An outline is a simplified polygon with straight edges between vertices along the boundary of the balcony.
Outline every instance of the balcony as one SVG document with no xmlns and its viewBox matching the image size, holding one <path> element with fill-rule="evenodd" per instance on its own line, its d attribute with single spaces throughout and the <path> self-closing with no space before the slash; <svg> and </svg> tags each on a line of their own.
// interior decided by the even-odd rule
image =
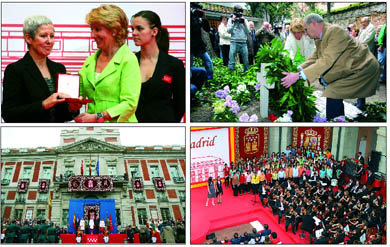
<svg viewBox="0 0 390 247">
<path fill-rule="evenodd" d="M 37 203 L 48 203 L 48 199 L 46 198 L 38 198 L 37 201 Z"/>
<path fill-rule="evenodd" d="M 1 185 L 6 185 L 10 184 L 10 179 L 4 179 L 1 181 Z"/>
<path fill-rule="evenodd" d="M 173 177 L 174 184 L 175 183 L 185 183 L 185 181 L 183 177 Z"/>
<path fill-rule="evenodd" d="M 146 199 L 144 198 L 135 198 L 135 202 L 146 202 Z"/>
<path fill-rule="evenodd" d="M 169 199 L 166 197 L 158 197 L 157 200 L 158 198 L 158 202 L 169 202 Z"/>
<path fill-rule="evenodd" d="M 24 198 L 16 198 L 15 203 L 25 203 L 26 199 Z"/>
</svg>

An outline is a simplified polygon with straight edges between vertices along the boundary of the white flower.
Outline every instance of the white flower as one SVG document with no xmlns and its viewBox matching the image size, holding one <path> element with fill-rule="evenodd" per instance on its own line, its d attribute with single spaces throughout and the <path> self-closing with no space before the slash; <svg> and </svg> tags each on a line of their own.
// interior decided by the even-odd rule
<svg viewBox="0 0 390 247">
<path fill-rule="evenodd" d="M 237 86 L 237 91 L 242 92 L 246 91 L 246 86 L 243 84 L 239 84 L 241 85 Z"/>
</svg>

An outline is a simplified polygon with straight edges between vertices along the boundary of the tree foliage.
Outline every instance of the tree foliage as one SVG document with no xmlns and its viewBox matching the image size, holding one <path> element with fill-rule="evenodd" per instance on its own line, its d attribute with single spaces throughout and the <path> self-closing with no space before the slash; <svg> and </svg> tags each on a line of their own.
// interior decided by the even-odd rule
<svg viewBox="0 0 390 247">
<path fill-rule="evenodd" d="M 291 17 L 291 11 L 294 7 L 294 3 L 290 2 L 248 2 L 247 5 L 250 8 L 252 15 L 257 17 L 266 19 L 267 21 L 273 25 L 279 23 L 284 22 L 285 19 Z"/>
</svg>

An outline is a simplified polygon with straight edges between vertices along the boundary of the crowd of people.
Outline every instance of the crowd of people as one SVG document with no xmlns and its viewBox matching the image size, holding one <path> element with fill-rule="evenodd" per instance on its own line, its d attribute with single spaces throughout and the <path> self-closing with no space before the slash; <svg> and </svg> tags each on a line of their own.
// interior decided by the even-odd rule
<svg viewBox="0 0 390 247">
<path fill-rule="evenodd" d="M 44 220 L 30 219 L 23 220 L 19 219 L 17 220 L 13 220 L 3 219 L 1 227 L 1 242 L 9 244 L 16 243 L 35 243 L 33 244 L 41 243 L 39 244 L 48 243 L 59 243 L 60 238 L 60 234 L 67 234 L 67 228 L 61 227 L 57 225 L 52 222 Z"/>
<path fill-rule="evenodd" d="M 68 121 L 87 122 L 180 122 L 184 116 L 185 102 L 185 69 L 182 61 L 168 54 L 169 46 L 169 34 L 166 28 L 162 26 L 160 18 L 155 12 L 147 10 L 140 11 L 131 17 L 132 35 L 135 45 L 140 47 L 140 51 L 135 54 L 127 46 L 129 20 L 125 12 L 119 6 L 106 4 L 92 10 L 86 15 L 86 21 L 91 29 L 91 36 L 96 43 L 98 50 L 92 55 L 86 59 L 79 73 L 80 77 L 80 98 L 76 99 L 68 94 L 56 91 L 57 73 L 66 73 L 65 66 L 48 58 L 55 43 L 55 34 L 54 25 L 48 17 L 40 15 L 26 17 L 23 28 L 23 36 L 29 50 L 23 58 L 7 66 L 4 72 L 2 112 L 2 116 L 5 122 L 64 122 Z M 87 112 L 80 114 L 81 103 L 86 103 L 85 99 L 89 100 Z"/>
<path fill-rule="evenodd" d="M 69 227 L 61 227 L 49 221 L 33 219 L 29 219 L 23 220 L 19 219 L 17 220 L 3 220 L 1 227 L 1 243 L 11 244 L 14 243 L 31 243 L 35 244 L 54 243 L 60 243 L 60 234 L 70 234 L 68 231 Z M 122 234 L 127 234 L 127 243 L 135 243 L 135 235 L 138 234 L 140 243 L 157 243 L 157 233 L 159 233 L 162 243 L 185 243 L 185 222 L 180 220 L 172 220 L 153 222 L 146 222 L 145 225 L 139 226 L 118 226 L 118 232 Z M 75 234 L 76 240 L 77 243 L 81 243 L 82 235 L 85 234 L 102 234 L 105 242 L 108 243 L 111 230 L 109 226 L 109 221 L 104 227 L 101 223 L 96 226 L 95 224 L 86 224 L 82 218 L 76 226 L 77 230 Z M 89 225 L 94 226 L 90 229 Z"/>
<path fill-rule="evenodd" d="M 362 17 L 359 26 L 361 26 L 360 33 L 357 24 L 352 23 L 347 30 L 338 25 L 324 22 L 323 18 L 317 14 L 310 14 L 303 18 L 293 18 L 289 24 L 281 25 L 273 25 L 264 21 L 260 28 L 256 30 L 254 23 L 243 17 L 243 8 L 239 5 L 234 6 L 233 13 L 228 16 L 221 16 L 221 22 L 218 28 L 218 32 L 210 32 L 210 26 L 201 5 L 193 3 L 191 17 L 197 13 L 196 17 L 191 18 L 191 70 L 195 73 L 191 80 L 191 96 L 195 95 L 196 91 L 213 78 L 213 68 L 201 30 L 205 33 L 210 33 L 211 40 L 219 40 L 219 42 L 213 42 L 213 53 L 223 60 L 223 64 L 231 71 L 236 70 L 235 65 L 238 60 L 242 63 L 244 72 L 248 69 L 248 65 L 256 63 L 255 59 L 258 49 L 276 37 L 281 39 L 292 60 L 298 53 L 307 60 L 298 67 L 299 73 L 288 71 L 284 72 L 285 76 L 280 83 L 287 88 L 300 80 L 304 80 L 310 85 L 318 81 L 324 88 L 323 97 L 326 97 L 326 118 L 330 120 L 345 115 L 343 99 L 357 99 L 356 107 L 363 111 L 365 110 L 365 98 L 374 95 L 378 82 L 384 83 L 386 79 L 386 24 L 376 27 L 371 24 L 369 17 Z M 200 57 L 205 65 L 205 69 L 193 66 L 193 57 Z M 203 25 L 192 26 L 194 18 Z M 208 76 L 203 76 L 206 72 Z M 197 31 L 193 31 L 196 27 Z"/>
<path fill-rule="evenodd" d="M 157 241 L 156 233 L 159 232 L 162 243 L 174 244 L 175 243 L 185 243 L 185 222 L 179 220 L 175 221 L 172 219 L 168 221 L 162 221 L 158 223 L 150 223 L 146 222 L 145 226 L 137 227 L 127 226 L 120 232 L 128 235 L 129 243 L 134 243 L 134 234 L 139 234 L 140 243 L 156 243 Z"/>
<path fill-rule="evenodd" d="M 345 159 L 340 161 L 336 160 L 330 151 L 296 148 L 288 146 L 285 152 L 255 157 L 251 160 L 247 158 L 237 163 L 225 164 L 224 173 L 224 186 L 226 190 L 232 188 L 234 197 L 249 192 L 259 197 L 263 208 L 269 208 L 273 215 L 277 215 L 279 225 L 284 221 L 286 233 L 291 228 L 292 233 L 296 234 L 301 227 L 301 238 L 309 237 L 311 243 L 337 244 L 342 243 L 356 244 L 361 243 L 382 243 L 386 235 L 386 203 L 377 188 L 373 187 L 375 175 L 364 163 L 364 159 L 360 152 L 355 160 Z M 209 190 L 208 198 L 220 179 L 218 177 L 215 183 L 211 177 L 208 183 Z M 264 242 L 265 238 L 254 237 L 254 242 Z M 244 235 L 240 237 L 241 242 L 252 240 Z M 237 237 L 228 240 L 233 243 Z M 266 219 L 262 223 L 267 223 Z"/>
</svg>

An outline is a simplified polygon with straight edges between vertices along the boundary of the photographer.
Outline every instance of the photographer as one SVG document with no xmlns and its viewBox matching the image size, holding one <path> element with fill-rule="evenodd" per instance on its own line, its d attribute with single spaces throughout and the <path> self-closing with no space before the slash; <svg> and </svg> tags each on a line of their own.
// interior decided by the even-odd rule
<svg viewBox="0 0 390 247">
<path fill-rule="evenodd" d="M 227 26 L 227 30 L 231 35 L 231 42 L 229 56 L 229 62 L 228 67 L 232 72 L 235 68 L 235 61 L 237 53 L 241 54 L 243 61 L 244 68 L 244 72 L 248 70 L 248 57 L 247 36 L 249 33 L 248 22 L 243 16 L 243 8 L 239 5 L 235 5 L 231 18 L 229 18 Z"/>
<path fill-rule="evenodd" d="M 202 59 L 205 65 L 205 68 L 207 72 L 207 80 L 213 80 L 213 67 L 211 59 L 206 50 L 206 45 L 202 39 L 202 29 L 208 33 L 210 32 L 210 26 L 208 20 L 204 18 L 205 12 L 201 9 L 203 8 L 200 4 L 195 2 L 191 2 L 190 6 L 191 10 L 191 16 L 190 14 L 191 20 L 190 29 L 191 35 L 190 52 L 191 57 L 190 66 L 193 67 L 193 56 L 198 57 Z"/>
<path fill-rule="evenodd" d="M 259 47 L 264 45 L 270 43 L 275 36 L 272 31 L 271 29 L 271 25 L 267 22 L 264 22 L 262 26 L 259 30 L 256 31 L 256 37 L 258 44 Z"/>
</svg>

